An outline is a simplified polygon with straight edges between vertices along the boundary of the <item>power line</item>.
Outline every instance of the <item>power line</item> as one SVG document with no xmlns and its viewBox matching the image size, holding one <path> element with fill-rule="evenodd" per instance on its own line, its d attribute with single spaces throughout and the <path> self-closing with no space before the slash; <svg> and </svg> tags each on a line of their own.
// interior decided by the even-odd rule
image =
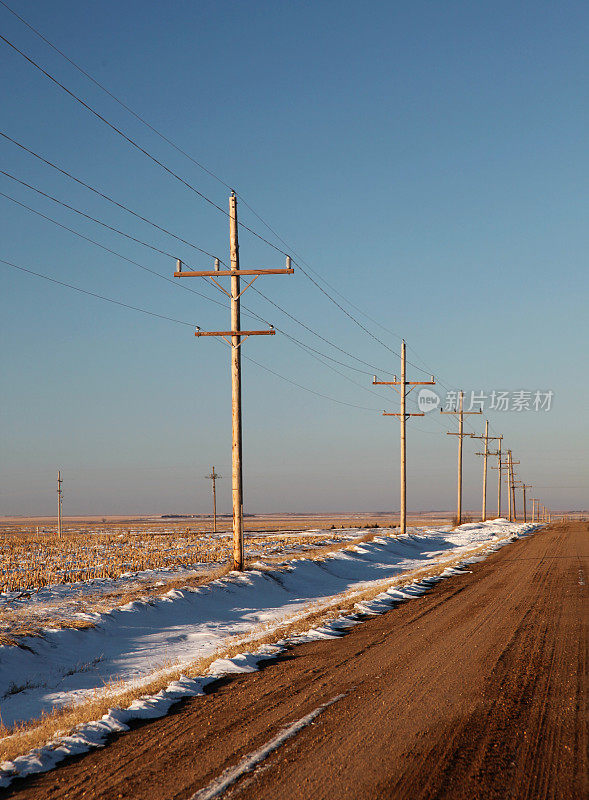
<svg viewBox="0 0 589 800">
<path fill-rule="evenodd" d="M 23 208 L 69 232 L 146 271 L 175 286 L 180 287 L 216 304 L 225 307 L 222 303 L 184 285 L 172 280 L 128 257 L 63 224 L 7 194 L 0 192 L 0 195 Z M 174 255 L 155 247 L 97 219 L 56 198 L 0 169 L 1 174 L 66 208 L 106 228 L 162 254 L 174 259 Z M 315 349 L 283 330 L 274 326 L 276 330 L 302 348 L 316 353 L 344 367 L 367 374 L 364 370 L 359 370 Z M 329 341 L 295 318 L 256 289 L 263 298 L 318 337 L 355 360 L 361 360 Z M 244 310 L 251 316 L 270 325 L 265 318 L 244 306 Z M 378 369 L 369 364 L 373 369 Z"/>
<path fill-rule="evenodd" d="M 109 121 L 91 106 L 78 96 L 5 37 L 0 34 L 0 39 L 55 84 L 138 150 L 176 179 L 224 215 L 229 217 L 228 212 L 171 169 L 116 126 Z M 304 274 L 318 289 L 364 332 L 390 352 L 399 357 L 398 353 L 375 335 L 352 315 L 311 276 L 299 262 L 295 262 Z M 241 227 L 272 248 L 286 257 L 288 253 L 243 223 Z M 426 371 L 415 365 L 411 365 L 422 371 Z"/>
<path fill-rule="evenodd" d="M 196 290 L 192 289 L 184 284 L 181 284 L 138 262 L 125 256 L 117 251 L 67 226 L 20 201 L 8 194 L 0 192 L 0 195 L 6 199 L 51 223 L 98 247 L 135 266 L 158 277 L 176 287 L 181 288 L 224 308 L 224 304 Z"/>
<path fill-rule="evenodd" d="M 302 385 L 284 376 L 265 366 L 248 356 L 247 357 L 244 353 L 243 358 L 255 364 L 270 373 L 280 378 L 297 387 L 317 396 L 333 401 L 342 405 L 372 412 L 377 413 L 378 409 L 354 404 L 343 401 L 318 392 Z"/>
<path fill-rule="evenodd" d="M 229 218 L 228 212 L 183 178 L 144 148 L 137 142 L 126 134 L 73 92 L 5 37 L 0 34 L 0 39 L 29 63 L 101 121 L 170 175 L 192 191 L 207 203 Z M 287 253 L 246 225 L 241 225 L 241 227 L 272 248 L 283 255 L 289 255 Z"/>
<path fill-rule="evenodd" d="M 151 220 L 138 213 L 60 167 L 6 134 L 0 130 L 0 136 L 9 141 L 21 149 L 62 174 L 118 207 L 178 240 L 215 259 L 213 254 L 209 253 L 191 242 L 175 234 Z M 255 287 L 251 287 L 263 298 L 295 322 L 328 344 L 354 360 L 364 364 L 374 370 L 386 374 L 392 374 L 390 371 L 370 364 L 346 351 L 299 320 L 265 295 Z M 354 370 L 361 371 L 354 367 L 339 362 L 335 359 L 330 359 L 335 362 Z M 55 197 L 48 196 L 56 202 L 60 202 Z M 29 188 L 38 191 L 33 187 L 23 182 Z M 175 257 L 165 251 L 163 254 Z M 18 180 L 12 175 L 13 180 Z M 282 331 L 283 335 L 289 335 Z M 220 258 L 220 263 L 224 263 Z"/>
<path fill-rule="evenodd" d="M 129 106 L 78 64 L 64 52 L 54 44 L 37 29 L 9 6 L 4 0 L 0 0 L 1 4 L 36 35 L 70 64 L 130 114 L 186 158 L 225 187 L 231 189 L 230 185 L 202 163 L 198 161 Z M 293 251 L 294 255 L 327 286 L 351 306 L 385 331 L 400 339 L 399 335 L 392 332 L 353 303 L 334 287 L 305 261 L 299 254 Z M 248 202 L 240 195 L 242 202 L 255 216 L 286 248 L 291 247 Z M 241 226 L 255 234 L 256 233 L 246 226 Z M 301 262 L 298 266 L 302 269 Z M 50 77 L 48 73 L 43 73 Z"/>
<path fill-rule="evenodd" d="M 0 4 L 4 6 L 7 10 L 17 18 L 43 41 L 76 69 L 93 83 L 129 113 L 158 136 L 164 141 L 202 170 L 219 182 L 227 189 L 232 188 L 211 170 L 195 159 L 188 153 L 157 129 L 125 103 L 55 45 L 31 24 L 11 8 L 7 4 L 4 0 L 0 0 Z"/>
<path fill-rule="evenodd" d="M 206 202 L 227 216 L 227 212 L 221 207 L 160 161 L 116 126 L 110 122 L 97 111 L 68 88 L 17 47 L 5 37 L 0 34 L 0 39 L 56 85 L 60 88 L 134 147 L 163 169 L 168 173 L 194 192 Z"/>
<path fill-rule="evenodd" d="M 353 303 L 335 287 L 331 284 L 316 270 L 286 241 L 269 224 L 243 197 L 243 195 L 239 195 L 242 202 L 250 211 L 285 247 L 289 248 L 291 255 L 295 257 L 297 265 L 302 269 L 301 263 L 305 265 L 313 274 L 349 305 L 389 334 L 399 339 L 403 339 L 400 335 L 392 331 L 384 326 Z"/>
<path fill-rule="evenodd" d="M 65 176 L 121 209 L 181 242 L 214 259 L 216 256 L 203 249 L 192 242 L 183 238 L 126 206 L 70 173 L 56 164 L 38 154 L 21 143 L 9 136 L 4 132 L 0 131 L 0 136 L 9 141 L 21 149 Z M 219 259 L 220 263 L 226 263 Z"/>
<path fill-rule="evenodd" d="M 0 34 L 0 39 L 60 88 L 151 160 L 216 209 L 228 217 L 228 212 L 176 173 L 116 126 L 111 123 L 91 106 L 78 96 L 5 37 Z M 4 2 L 0 0 L 3 6 L 15 16 L 58 53 L 130 113 L 191 161 L 228 188 L 231 188 L 210 170 L 194 159 L 135 112 L 78 65 L 25 20 L 17 14 Z M 396 356 L 400 355 L 391 348 L 358 320 L 333 297 L 306 271 L 301 262 L 305 263 L 308 269 L 320 276 L 309 264 L 300 257 L 296 263 L 308 280 L 342 312 L 370 337 Z M 329 284 L 324 278 L 318 278 L 328 286 L 351 306 L 386 331 L 391 332 L 350 301 L 340 292 Z M 240 226 L 284 256 L 289 254 L 246 225 Z M 256 217 L 286 246 L 285 242 L 257 212 L 244 200 L 243 202 Z M 420 371 L 428 371 L 415 364 L 410 364 Z"/>
<path fill-rule="evenodd" d="M 261 292 L 257 287 L 253 286 L 251 288 L 260 296 L 265 300 L 298 324 L 317 337 L 337 350 L 358 362 L 363 364 L 373 370 L 389 373 L 389 371 L 375 366 L 357 357 L 335 344 L 295 317 L 274 301 Z M 363 371 L 366 375 L 371 373 Z"/>
<path fill-rule="evenodd" d="M 192 293 L 204 299 L 223 307 L 225 305 L 214 299 L 183 284 L 179 283 L 164 276 L 158 272 L 134 260 L 127 257 L 115 250 L 69 227 L 47 215 L 18 200 L 10 195 L 0 192 L 0 196 L 4 197 L 17 205 L 86 241 L 95 245 L 108 252 L 169 283 Z M 363 370 L 359 370 L 313 348 L 280 328 L 275 327 L 275 329 L 312 357 L 316 358 L 320 356 L 336 363 L 343 367 L 368 374 Z M 32 189 L 62 205 L 81 214 L 86 217 L 88 216 L 66 204 L 63 204 L 55 198 L 46 194 L 2 171 L 0 171 L 3 174 Z M 244 310 L 251 316 L 267 324 L 271 324 L 266 319 L 244 306 Z M 349 381 L 363 388 L 363 386 L 337 370 L 333 370 Z M 92 217 L 88 217 L 93 221 L 104 224 Z M 117 229 L 113 229 L 125 236 L 127 235 Z M 283 311 L 294 319 L 288 312 Z M 142 243 L 150 247 L 147 243 Z M 261 292 L 258 293 L 265 297 Z M 313 329 L 307 328 L 312 332 Z M 110 226 L 105 226 L 111 229 Z M 315 357 L 313 353 L 317 354 Z"/>
<path fill-rule="evenodd" d="M 313 354 L 320 351 L 308 352 L 309 349 L 307 345 L 298 341 L 292 337 L 286 334 L 288 338 L 292 340 L 297 346 L 320 363 L 349 382 L 368 392 L 374 396 L 387 400 L 384 396 L 374 391 L 364 384 L 360 383 L 329 364 L 325 362 L 323 354 L 315 355 Z"/>
<path fill-rule="evenodd" d="M 0 174 L 27 188 L 69 210 L 95 223 L 132 241 L 148 248 L 155 252 L 170 258 L 176 260 L 177 256 L 173 253 L 159 248 L 146 242 L 100 220 L 68 204 L 32 185 L 20 179 L 4 170 L 0 170 Z"/>
<path fill-rule="evenodd" d="M 7 260 L 0 258 L 0 263 L 4 265 L 63 287 L 71 289 L 79 293 L 114 304 L 123 308 L 192 328 L 199 327 L 194 323 L 188 322 L 164 315 L 139 307 L 93 292 L 19 265 Z M 244 358 L 269 373 L 304 391 L 338 404 L 375 413 L 377 409 L 346 402 L 316 391 L 288 378 L 244 354 Z M 221 345 L 230 346 L 226 342 L 219 341 Z"/>
<path fill-rule="evenodd" d="M 132 310 L 148 315 L 194 328 L 197 327 L 194 323 L 187 322 L 170 317 L 119 301 L 79 287 L 18 265 L 4 259 L 0 259 L 0 263 L 29 274 L 89 296 Z"/>
</svg>

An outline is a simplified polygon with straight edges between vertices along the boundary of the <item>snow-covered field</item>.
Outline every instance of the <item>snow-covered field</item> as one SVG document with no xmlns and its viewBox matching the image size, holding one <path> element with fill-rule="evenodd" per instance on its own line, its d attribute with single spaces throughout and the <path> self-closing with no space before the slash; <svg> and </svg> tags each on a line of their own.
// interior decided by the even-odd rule
<svg viewBox="0 0 589 800">
<path fill-rule="evenodd" d="M 534 527 L 498 521 L 465 525 L 453 532 L 447 528 L 414 531 L 401 537 L 382 532 L 371 542 L 336 552 L 324 559 L 301 558 L 270 569 L 259 568 L 242 574 L 234 573 L 199 588 L 175 589 L 160 597 L 132 602 L 106 613 L 87 614 L 96 627 L 82 630 L 44 630 L 43 636 L 26 639 L 23 647 L 0 646 L 0 710 L 4 726 L 33 719 L 54 708 L 87 698 L 116 681 L 139 685 L 153 676 L 153 671 L 174 664 L 181 666 L 212 654 L 233 637 L 268 631 L 309 611 L 310 606 L 327 607 L 333 597 L 352 590 L 368 589 L 399 574 L 431 564 L 442 564 L 483 545 L 492 545 Z M 75 602 L 76 587 L 58 587 L 58 596 L 52 598 L 48 588 L 45 596 L 30 598 L 31 603 Z"/>
</svg>

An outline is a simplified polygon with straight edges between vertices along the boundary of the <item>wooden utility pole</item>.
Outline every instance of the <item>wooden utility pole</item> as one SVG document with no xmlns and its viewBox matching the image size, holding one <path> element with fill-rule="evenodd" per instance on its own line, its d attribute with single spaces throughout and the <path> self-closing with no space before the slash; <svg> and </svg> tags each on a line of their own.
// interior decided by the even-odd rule
<svg viewBox="0 0 589 800">
<path fill-rule="evenodd" d="M 517 522 L 516 500 L 515 493 L 515 478 L 514 465 L 521 463 L 513 460 L 512 451 L 508 449 L 508 478 L 509 496 L 510 500 L 509 509 L 510 514 L 509 521 Z"/>
<path fill-rule="evenodd" d="M 486 521 L 486 503 L 487 481 L 487 470 L 488 448 L 488 419 L 485 422 L 484 447 L 484 455 L 483 478 L 483 486 L 482 509 L 482 521 Z"/>
<path fill-rule="evenodd" d="M 509 521 L 512 522 L 513 520 L 513 507 L 512 503 L 511 480 L 511 475 L 510 454 L 509 456 L 510 451 L 508 451 L 507 474 L 507 485 L 508 495 L 509 503 L 508 501 L 509 517 Z"/>
<path fill-rule="evenodd" d="M 58 538 L 62 539 L 62 498 L 63 492 L 61 487 L 62 483 L 61 474 L 59 469 L 58 472 L 57 484 L 58 504 Z"/>
<path fill-rule="evenodd" d="M 219 260 L 215 258 L 215 270 L 182 271 L 182 262 L 178 260 L 174 277 L 202 277 L 209 278 L 213 284 L 230 298 L 230 330 L 205 332 L 197 330 L 194 336 L 221 336 L 231 347 L 232 421 L 232 473 L 233 539 L 233 568 L 241 571 L 244 566 L 243 539 L 243 488 L 242 465 L 242 424 L 241 401 L 241 346 L 247 337 L 255 335 L 275 335 L 273 326 L 268 330 L 240 330 L 240 297 L 261 275 L 292 274 L 291 258 L 286 256 L 286 269 L 240 269 L 239 258 L 237 199 L 233 190 L 229 200 L 230 240 L 230 269 L 220 270 Z M 230 276 L 230 292 L 226 291 L 216 279 Z M 241 276 L 252 278 L 242 291 L 240 284 Z"/>
<path fill-rule="evenodd" d="M 440 409 L 440 414 L 446 414 L 457 415 L 459 420 L 459 429 L 458 433 L 452 432 L 447 432 L 447 435 L 454 435 L 458 436 L 458 478 L 457 501 L 457 525 L 461 525 L 462 515 L 462 454 L 463 446 L 462 444 L 464 436 L 470 436 L 470 434 L 464 434 L 463 427 L 463 419 L 465 415 L 482 414 L 482 410 L 469 412 L 463 411 L 463 391 L 461 390 L 459 394 L 459 408 L 452 411 L 444 411 Z"/>
<path fill-rule="evenodd" d="M 501 481 L 502 483 L 501 464 L 502 455 L 501 451 L 502 445 L 502 441 L 499 439 L 497 452 L 498 462 L 498 505 L 497 503 L 498 511 L 498 518 L 502 517 L 501 516 Z"/>
<path fill-rule="evenodd" d="M 484 453 L 476 453 L 476 455 L 483 456 L 484 460 L 483 465 L 483 479 L 482 502 L 482 522 L 487 519 L 486 505 L 487 491 L 487 461 L 489 455 L 495 455 L 498 453 L 500 459 L 500 452 L 502 436 L 490 437 L 488 434 L 488 420 L 485 421 L 485 432 L 484 436 L 476 436 L 471 433 L 471 438 L 480 439 L 484 441 Z M 499 441 L 497 453 L 492 453 L 488 448 L 489 441 L 493 441 L 495 440 Z M 498 516 L 500 516 L 500 488 L 499 486 L 498 505 Z"/>
<path fill-rule="evenodd" d="M 413 416 L 424 416 L 424 412 L 416 412 L 410 413 L 406 411 L 406 397 L 416 385 L 435 385 L 434 375 L 430 381 L 406 381 L 406 343 L 403 339 L 401 350 L 401 380 L 399 381 L 395 375 L 393 381 L 380 381 L 374 376 L 372 385 L 386 385 L 396 387 L 400 395 L 400 412 L 383 412 L 383 416 L 394 416 L 400 418 L 400 533 L 404 534 L 406 530 L 406 419 Z"/>
<path fill-rule="evenodd" d="M 216 535 L 217 531 L 217 525 L 216 502 L 216 481 L 222 478 L 222 476 L 215 472 L 215 468 L 213 465 L 212 473 L 205 477 L 212 480 L 212 486 L 213 508 L 213 531 Z"/>
<path fill-rule="evenodd" d="M 531 486 L 533 485 L 528 485 L 522 482 L 521 486 L 523 493 L 523 505 L 524 523 L 528 522 L 527 521 L 527 516 L 526 495 L 526 490 L 533 487 Z"/>
</svg>

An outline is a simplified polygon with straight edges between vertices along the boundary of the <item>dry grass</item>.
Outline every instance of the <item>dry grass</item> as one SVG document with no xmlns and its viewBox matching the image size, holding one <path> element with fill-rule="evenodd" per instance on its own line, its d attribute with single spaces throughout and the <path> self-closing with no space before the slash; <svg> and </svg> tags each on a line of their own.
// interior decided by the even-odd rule
<svg viewBox="0 0 589 800">
<path fill-rule="evenodd" d="M 463 524 L 468 524 L 473 522 L 473 517 L 469 515 L 463 515 L 459 521 L 458 515 L 454 515 L 451 520 L 451 524 L 453 528 L 455 528 Z"/>
<path fill-rule="evenodd" d="M 112 683 L 96 692 L 92 698 L 82 703 L 56 709 L 40 718 L 8 728 L 0 724 L 0 760 L 11 760 L 58 737 L 73 733 L 78 725 L 100 719 L 110 708 L 117 707 L 127 708 L 135 699 L 155 694 L 183 675 L 190 677 L 204 676 L 215 659 L 230 658 L 246 650 L 253 651 L 266 644 L 275 643 L 285 638 L 294 636 L 344 615 L 354 612 L 358 603 L 370 601 L 389 588 L 405 586 L 423 578 L 440 574 L 449 567 L 457 565 L 466 558 L 486 552 L 490 548 L 487 544 L 470 549 L 451 559 L 429 564 L 398 576 L 371 583 L 369 587 L 350 590 L 321 602 L 309 604 L 306 610 L 278 623 L 268 623 L 255 627 L 249 635 L 231 639 L 211 655 L 196 660 L 189 664 L 160 666 L 151 680 L 142 681 L 141 686 L 129 687 L 122 683 Z"/>
<path fill-rule="evenodd" d="M 67 628 L 80 630 L 95 627 L 91 621 L 80 619 L 61 619 L 56 623 L 52 617 L 39 617 L 30 622 L 18 619 L 17 615 L 12 612 L 12 614 L 0 614 L 0 626 L 5 629 L 0 631 L 0 646 L 18 646 L 29 650 L 23 640 L 27 637 L 41 637 L 45 628 L 57 628 L 62 629 Z"/>
<path fill-rule="evenodd" d="M 59 539 L 54 535 L 45 533 L 5 534 L 0 538 L 0 591 L 33 590 L 50 585 L 89 581 L 97 579 L 115 579 L 127 572 L 136 572 L 150 569 L 173 568 L 201 563 L 211 563 L 222 561 L 226 555 L 225 548 L 219 540 L 206 537 L 192 537 L 188 529 L 183 536 L 172 537 L 156 533 L 138 536 L 128 533 L 104 534 L 69 534 Z"/>
</svg>

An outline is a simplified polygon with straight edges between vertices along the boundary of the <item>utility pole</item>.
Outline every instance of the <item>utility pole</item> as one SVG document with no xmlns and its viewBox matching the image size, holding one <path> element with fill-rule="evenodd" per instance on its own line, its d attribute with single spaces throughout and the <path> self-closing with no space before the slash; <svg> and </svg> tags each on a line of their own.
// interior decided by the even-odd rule
<svg viewBox="0 0 589 800">
<path fill-rule="evenodd" d="M 242 465 L 242 423 L 241 400 L 241 346 L 247 337 L 257 335 L 275 335 L 272 325 L 269 330 L 241 330 L 240 321 L 240 297 L 261 275 L 293 274 L 290 257 L 286 255 L 286 269 L 240 269 L 239 258 L 237 205 L 236 192 L 232 191 L 229 201 L 230 241 L 230 269 L 221 270 L 219 260 L 215 258 L 215 269 L 211 271 L 182 271 L 182 262 L 178 260 L 174 277 L 202 277 L 209 278 L 213 284 L 230 298 L 230 331 L 221 331 L 203 332 L 198 329 L 194 336 L 213 336 L 222 337 L 231 347 L 232 421 L 232 495 L 233 517 L 233 568 L 241 571 L 244 566 L 243 537 L 243 488 Z M 216 280 L 222 277 L 231 277 L 229 293 Z M 241 276 L 252 278 L 242 291 L 240 284 Z"/>
<path fill-rule="evenodd" d="M 501 463 L 502 453 L 501 455 L 502 441 L 500 437 L 498 444 L 496 454 L 498 458 L 498 485 L 497 508 L 498 509 L 497 514 L 499 519 L 501 516 L 501 478 L 502 480 L 501 471 Z"/>
<path fill-rule="evenodd" d="M 485 432 L 484 436 L 476 436 L 472 433 L 471 438 L 480 439 L 484 441 L 484 453 L 476 453 L 476 455 L 483 456 L 484 460 L 483 465 L 483 483 L 482 506 L 482 521 L 485 521 L 487 517 L 486 512 L 487 482 L 487 461 L 489 455 L 493 455 L 498 453 L 500 458 L 500 452 L 502 436 L 492 437 L 488 436 L 488 420 L 485 421 Z M 488 448 L 488 442 L 496 439 L 499 443 L 497 453 L 491 453 Z M 500 489 L 499 487 L 498 504 L 498 516 L 500 516 Z"/>
<path fill-rule="evenodd" d="M 508 495 L 509 503 L 508 501 L 509 517 L 509 521 L 512 522 L 513 520 L 513 507 L 512 503 L 511 480 L 511 472 L 510 455 L 510 451 L 508 451 L 507 474 L 507 485 Z"/>
<path fill-rule="evenodd" d="M 523 503 L 524 523 L 528 522 L 527 521 L 527 516 L 526 495 L 526 490 L 533 487 L 531 486 L 533 485 L 528 485 L 522 482 L 521 486 L 523 493 Z"/>
<path fill-rule="evenodd" d="M 61 487 L 62 483 L 61 474 L 59 469 L 58 472 L 57 484 L 58 504 L 58 538 L 62 539 L 62 498 L 63 492 Z"/>
<path fill-rule="evenodd" d="M 492 467 L 492 469 L 497 469 L 498 473 L 498 516 L 501 517 L 502 493 L 502 484 L 504 473 L 506 477 L 508 496 L 508 517 L 511 522 L 512 520 L 512 497 L 510 489 L 510 469 L 508 455 L 503 460 L 501 449 L 501 441 L 499 441 L 497 451 L 493 454 L 498 457 L 498 463 L 496 467 Z"/>
<path fill-rule="evenodd" d="M 493 469 L 497 469 L 498 473 L 497 500 L 497 517 L 501 518 L 502 490 L 502 470 L 504 466 L 502 462 L 502 454 L 501 450 L 502 444 L 501 437 L 497 437 L 499 439 L 496 451 L 489 454 L 497 456 L 497 467 L 490 467 Z"/>
<path fill-rule="evenodd" d="M 531 498 L 532 502 L 532 522 L 535 522 L 536 520 L 535 506 L 536 502 L 536 498 Z"/>
<path fill-rule="evenodd" d="M 406 530 L 406 421 L 408 417 L 417 416 L 424 416 L 424 412 L 416 412 L 410 413 L 406 412 L 406 398 L 414 386 L 421 385 L 435 385 L 434 375 L 430 381 L 406 381 L 406 342 L 402 339 L 401 356 L 401 380 L 397 381 L 396 374 L 391 382 L 377 380 L 375 375 L 373 379 L 373 385 L 385 385 L 399 387 L 400 401 L 400 412 L 396 413 L 390 412 L 383 412 L 383 416 L 395 416 L 400 418 L 400 533 L 404 534 Z M 407 390 L 407 386 L 412 387 Z"/>
<path fill-rule="evenodd" d="M 515 480 L 514 465 L 521 463 L 513 460 L 512 451 L 508 449 L 508 482 L 510 502 L 509 507 L 510 514 L 509 521 L 517 522 L 516 500 L 515 493 Z"/>
<path fill-rule="evenodd" d="M 470 437 L 470 434 L 464 434 L 463 427 L 463 421 L 464 415 L 482 414 L 482 410 L 467 412 L 463 411 L 463 391 L 461 390 L 459 394 L 459 408 L 452 411 L 444 411 L 440 409 L 440 414 L 445 414 L 458 415 L 459 423 L 459 429 L 458 433 L 452 432 L 447 432 L 447 435 L 454 435 L 458 436 L 458 478 L 457 501 L 457 526 L 461 525 L 462 515 L 462 461 L 463 439 L 465 435 Z"/>
<path fill-rule="evenodd" d="M 212 480 L 213 511 L 213 531 L 216 535 L 217 531 L 217 525 L 216 502 L 216 481 L 222 478 L 222 476 L 215 472 L 215 468 L 213 465 L 212 473 L 205 477 Z"/>
</svg>

